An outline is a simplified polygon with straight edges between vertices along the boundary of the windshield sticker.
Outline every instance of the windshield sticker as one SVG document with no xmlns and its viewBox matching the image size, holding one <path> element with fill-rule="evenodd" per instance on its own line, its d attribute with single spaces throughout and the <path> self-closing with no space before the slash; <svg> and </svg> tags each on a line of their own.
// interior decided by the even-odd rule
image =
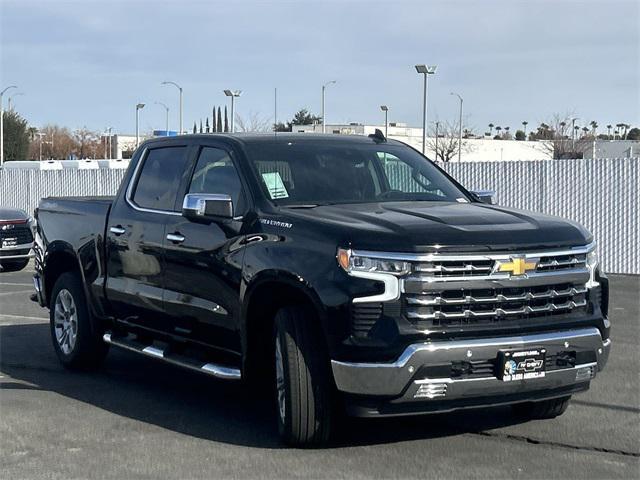
<svg viewBox="0 0 640 480">
<path fill-rule="evenodd" d="M 288 198 L 289 196 L 283 181 L 281 177 L 279 172 L 272 172 L 268 173 L 262 173 L 262 177 L 266 185 L 272 200 L 275 199 Z"/>
</svg>

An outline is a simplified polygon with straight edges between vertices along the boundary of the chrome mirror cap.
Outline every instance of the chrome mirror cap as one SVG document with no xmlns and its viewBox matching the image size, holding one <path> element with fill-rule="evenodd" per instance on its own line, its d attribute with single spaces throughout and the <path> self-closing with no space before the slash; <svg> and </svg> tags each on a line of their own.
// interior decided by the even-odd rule
<svg viewBox="0 0 640 480">
<path fill-rule="evenodd" d="M 233 203 L 231 197 L 225 194 L 215 194 L 191 193 L 184 196 L 182 213 L 185 218 L 196 220 L 212 220 L 233 219 Z"/>
</svg>

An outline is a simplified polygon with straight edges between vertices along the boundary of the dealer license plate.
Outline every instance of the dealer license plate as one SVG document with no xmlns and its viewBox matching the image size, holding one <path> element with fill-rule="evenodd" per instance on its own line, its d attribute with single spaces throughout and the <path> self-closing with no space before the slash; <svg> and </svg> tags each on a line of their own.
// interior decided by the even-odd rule
<svg viewBox="0 0 640 480">
<path fill-rule="evenodd" d="M 13 237 L 15 238 L 7 238 L 2 240 L 2 248 L 6 248 L 18 246 L 17 237 Z"/>
<path fill-rule="evenodd" d="M 501 351 L 498 356 L 498 372 L 499 378 L 505 382 L 545 377 L 545 371 L 546 365 L 545 363 L 546 349 L 542 348 L 532 348 L 525 350 Z"/>
</svg>

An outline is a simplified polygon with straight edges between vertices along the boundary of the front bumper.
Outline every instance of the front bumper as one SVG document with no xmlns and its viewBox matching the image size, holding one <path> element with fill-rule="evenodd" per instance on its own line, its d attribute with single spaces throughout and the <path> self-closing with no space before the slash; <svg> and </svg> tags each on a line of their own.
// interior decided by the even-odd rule
<svg viewBox="0 0 640 480">
<path fill-rule="evenodd" d="M 12 261 L 29 259 L 34 257 L 33 249 L 34 243 L 29 243 L 27 244 L 22 244 L 9 247 L 0 248 L 0 261 L 10 260 Z"/>
<path fill-rule="evenodd" d="M 337 388 L 351 397 L 377 398 L 389 405 L 409 404 L 418 407 L 418 411 L 447 411 L 468 406 L 491 405 L 499 403 L 497 399 L 513 399 L 511 403 L 536 398 L 552 398 L 588 388 L 588 382 L 607 364 L 611 343 L 610 339 L 603 341 L 598 328 L 586 328 L 574 330 L 497 338 L 431 342 L 410 345 L 397 360 L 391 363 L 352 363 L 332 360 L 332 369 Z M 501 350 L 515 350 L 530 347 L 545 347 L 548 356 L 561 355 L 573 351 L 576 359 L 589 359 L 566 368 L 555 368 L 546 372 L 545 377 L 507 382 L 503 382 L 493 374 L 477 378 L 426 377 L 420 373 L 425 371 L 424 367 L 450 365 L 456 362 L 481 361 L 493 361 Z M 415 408 L 408 408 L 414 414 Z M 429 408 L 430 401 L 434 408 Z"/>
</svg>

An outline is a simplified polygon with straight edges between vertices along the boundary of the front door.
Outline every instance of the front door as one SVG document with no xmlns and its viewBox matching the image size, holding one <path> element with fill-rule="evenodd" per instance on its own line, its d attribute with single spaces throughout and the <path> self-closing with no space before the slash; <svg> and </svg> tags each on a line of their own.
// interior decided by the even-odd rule
<svg viewBox="0 0 640 480">
<path fill-rule="evenodd" d="M 187 180 L 188 146 L 178 145 L 145 150 L 128 189 L 117 199 L 109 216 L 107 228 L 107 266 L 106 295 L 117 318 L 155 330 L 165 330 L 167 321 L 164 311 L 163 298 L 165 260 L 164 255 L 164 240 L 167 220 L 181 216 L 176 206 L 177 195 Z"/>
<path fill-rule="evenodd" d="M 175 333 L 231 352 L 240 352 L 239 320 L 240 306 L 239 302 L 242 264 L 241 242 L 243 225 L 241 218 L 246 204 L 240 177 L 232 159 L 232 154 L 224 149 L 205 145 L 200 150 L 186 193 L 227 194 L 232 198 L 236 220 L 222 222 L 198 223 L 190 221 L 185 218 L 172 217 L 166 225 L 165 248 L 165 309 L 174 322 Z"/>
</svg>

